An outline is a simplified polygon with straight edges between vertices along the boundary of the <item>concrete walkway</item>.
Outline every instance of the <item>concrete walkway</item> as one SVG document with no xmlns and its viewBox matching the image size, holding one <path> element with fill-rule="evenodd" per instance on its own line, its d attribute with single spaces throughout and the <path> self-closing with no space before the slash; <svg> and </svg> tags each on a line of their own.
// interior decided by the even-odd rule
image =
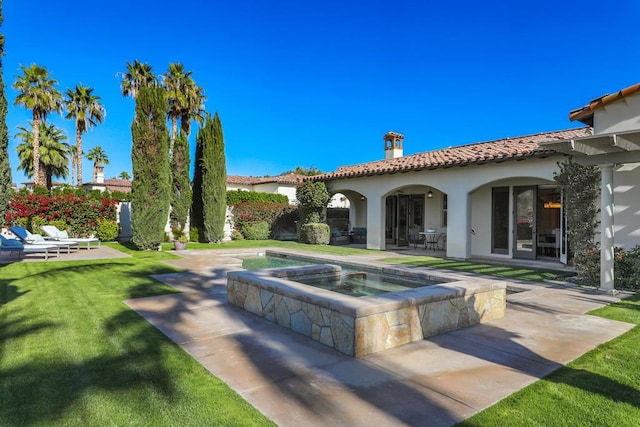
<svg viewBox="0 0 640 427">
<path fill-rule="evenodd" d="M 186 272 L 155 277 L 185 292 L 180 294 L 129 300 L 129 305 L 267 416 L 280 426 L 370 426 L 374 425 L 449 426 L 468 417 L 546 375 L 591 349 L 631 329 L 633 325 L 585 315 L 588 311 L 615 301 L 620 298 L 564 286 L 548 287 L 537 284 L 519 282 L 513 286 L 520 292 L 508 295 L 507 313 L 504 318 L 377 353 L 361 359 L 353 359 L 298 334 L 226 304 L 226 272 L 239 268 L 237 254 L 214 251 L 184 251 L 185 259 L 169 261 Z M 388 252 L 377 256 L 347 257 L 351 262 L 355 259 L 377 263 L 376 258 L 389 257 Z"/>
</svg>

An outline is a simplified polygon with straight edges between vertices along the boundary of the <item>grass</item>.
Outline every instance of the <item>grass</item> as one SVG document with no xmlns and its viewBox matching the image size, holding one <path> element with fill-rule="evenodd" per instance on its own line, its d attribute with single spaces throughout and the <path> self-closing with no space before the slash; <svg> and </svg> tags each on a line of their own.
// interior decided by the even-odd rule
<svg viewBox="0 0 640 427">
<path fill-rule="evenodd" d="M 484 263 L 469 261 L 452 260 L 425 256 L 416 256 L 414 257 L 392 258 L 387 258 L 380 260 L 386 262 L 421 267 L 425 267 L 454 270 L 470 273 L 504 278 L 514 280 L 521 280 L 539 282 L 566 277 L 572 274 L 571 273 L 554 270 L 532 268 L 510 265 L 504 265 L 489 263 Z"/>
<path fill-rule="evenodd" d="M 480 426 L 497 425 L 520 426 L 575 426 L 580 425 L 605 426 L 637 426 L 640 415 L 640 326 L 636 326 L 632 330 L 621 336 L 596 348 L 537 382 L 513 394 L 471 418 L 458 425 L 465 426 Z M 640 325 L 640 294 L 633 297 L 594 311 L 589 314 Z"/>
<path fill-rule="evenodd" d="M 205 249 L 216 250 L 225 250 L 255 248 L 279 248 L 297 250 L 310 251 L 320 253 L 340 255 L 375 254 L 379 255 L 382 253 L 377 250 L 371 250 L 352 248 L 344 246 L 314 245 L 303 244 L 291 241 L 265 240 L 233 240 L 235 241 L 225 242 L 219 244 L 199 243 L 190 242 L 186 245 L 188 250 L 201 250 Z M 162 246 L 163 251 L 173 251 L 173 243 L 163 243 Z"/>
<path fill-rule="evenodd" d="M 174 271 L 158 261 L 174 256 L 164 252 L 132 252 L 132 258 L 107 260 L 16 263 L 0 267 L 0 425 L 173 425 L 190 426 L 213 425 L 272 425 L 267 419 L 220 380 L 208 373 L 200 364 L 124 304 L 124 299 L 175 292 L 172 288 L 150 279 L 148 275 Z"/>
<path fill-rule="evenodd" d="M 197 362 L 123 303 L 125 299 L 176 292 L 172 288 L 150 279 L 149 275 L 175 271 L 160 260 L 175 258 L 171 251 L 137 252 L 117 244 L 107 244 L 130 254 L 132 258 L 75 262 L 17 263 L 0 267 L 0 425 L 271 425 L 269 421 L 221 381 L 211 375 Z M 604 425 L 635 426 L 640 416 L 640 326 L 597 348 L 557 371 L 462 423 L 463 426 L 508 425 Z M 453 269 L 514 279 L 541 281 L 559 275 L 553 271 L 423 257 L 386 259 L 403 264 Z M 302 245 L 291 242 L 266 242 L 236 241 L 218 245 L 189 244 L 192 249 L 229 249 L 277 247 L 346 255 L 367 253 L 360 249 Z M 595 315 L 640 325 L 640 294 L 619 303 L 594 311 Z"/>
</svg>

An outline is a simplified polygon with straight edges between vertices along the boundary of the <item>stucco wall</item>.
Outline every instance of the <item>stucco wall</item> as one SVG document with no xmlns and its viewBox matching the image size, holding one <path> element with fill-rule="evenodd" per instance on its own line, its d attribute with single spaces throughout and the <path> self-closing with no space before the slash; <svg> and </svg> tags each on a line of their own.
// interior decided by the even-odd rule
<svg viewBox="0 0 640 427">
<path fill-rule="evenodd" d="M 608 105 L 604 108 L 595 111 L 594 116 L 594 134 L 618 132 L 632 130 L 636 130 L 640 128 L 640 116 L 637 111 L 640 111 L 640 94 L 633 94 L 619 101 Z"/>
<path fill-rule="evenodd" d="M 618 166 L 615 170 L 614 175 L 614 211 L 615 215 L 614 220 L 615 245 L 628 249 L 640 244 L 640 163 L 635 163 Z"/>
<path fill-rule="evenodd" d="M 478 254 L 490 254 L 491 239 L 472 237 L 471 230 L 474 226 L 474 211 L 487 212 L 487 204 L 490 210 L 490 197 L 467 197 L 475 191 L 497 181 L 527 177 L 513 185 L 552 183 L 553 172 L 557 171 L 557 162 L 565 158 L 560 156 L 551 156 L 544 159 L 533 159 L 441 169 L 339 180 L 328 182 L 329 191 L 340 192 L 354 191 L 367 197 L 367 247 L 371 249 L 385 249 L 384 230 L 384 201 L 385 197 L 400 189 L 406 189 L 414 186 L 431 187 L 448 194 L 447 256 L 467 259 L 476 249 Z M 440 205 L 434 196 L 425 206 L 429 216 L 425 218 L 425 224 L 440 223 L 441 219 L 436 217 L 441 214 Z M 478 223 L 478 228 L 489 229 L 484 223 Z M 476 239 L 479 246 L 472 250 L 472 243 Z M 476 216 L 476 221 L 483 221 L 480 216 Z M 491 220 L 489 215 L 486 220 Z"/>
</svg>

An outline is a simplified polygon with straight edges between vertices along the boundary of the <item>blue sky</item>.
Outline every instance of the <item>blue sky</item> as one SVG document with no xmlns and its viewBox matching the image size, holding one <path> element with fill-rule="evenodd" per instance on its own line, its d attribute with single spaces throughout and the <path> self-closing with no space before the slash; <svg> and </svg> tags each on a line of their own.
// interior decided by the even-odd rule
<svg viewBox="0 0 640 427">
<path fill-rule="evenodd" d="M 599 96 L 640 82 L 639 37 L 635 27 L 640 7 L 634 0 L 610 1 L 428 1 L 267 1 L 137 0 L 129 2 L 62 0 L 5 1 L 2 31 L 5 35 L 4 79 L 10 107 L 7 118 L 11 138 L 20 124 L 27 127 L 31 112 L 12 104 L 17 93 L 11 88 L 21 65 L 36 63 L 49 69 L 62 91 L 81 83 L 93 87 L 107 109 L 106 121 L 83 137 L 84 152 L 99 144 L 108 154 L 107 178 L 131 169 L 131 126 L 135 101 L 121 96 L 119 75 L 134 58 L 150 64 L 156 74 L 165 73 L 170 62 L 182 62 L 205 92 L 207 111 L 220 113 L 225 136 L 228 174 L 257 176 L 274 175 L 297 166 L 314 167 L 330 172 L 343 165 L 383 159 L 382 135 L 391 130 L 405 134 L 405 155 L 449 146 L 580 126 L 568 121 L 568 112 Z M 14 150 L 20 141 L 10 138 L 9 148 L 14 182 L 25 182 Z M 73 122 L 53 114 L 49 120 L 65 130 L 71 144 L 75 143 Z M 91 162 L 84 160 L 84 182 L 91 180 Z"/>
</svg>

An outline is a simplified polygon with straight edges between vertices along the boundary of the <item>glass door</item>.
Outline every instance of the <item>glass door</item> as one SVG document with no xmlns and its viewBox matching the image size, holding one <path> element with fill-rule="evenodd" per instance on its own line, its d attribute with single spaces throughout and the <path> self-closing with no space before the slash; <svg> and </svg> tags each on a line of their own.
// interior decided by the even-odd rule
<svg viewBox="0 0 640 427">
<path fill-rule="evenodd" d="M 514 218 L 515 224 L 514 228 L 515 232 L 514 237 L 514 258 L 536 259 L 536 243 L 535 239 L 536 233 L 536 186 L 527 186 L 525 187 L 514 187 Z"/>
<path fill-rule="evenodd" d="M 398 198 L 397 223 L 397 246 L 408 246 L 408 220 L 409 196 L 405 195 L 399 195 Z"/>
</svg>

